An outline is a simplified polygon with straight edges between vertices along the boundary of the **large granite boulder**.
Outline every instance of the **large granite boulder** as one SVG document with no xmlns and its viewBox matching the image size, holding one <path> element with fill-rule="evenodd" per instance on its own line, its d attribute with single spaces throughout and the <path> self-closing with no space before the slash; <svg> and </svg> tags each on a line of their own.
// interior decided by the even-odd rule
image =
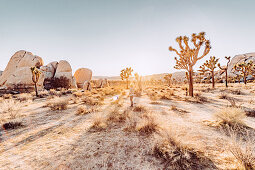
<svg viewBox="0 0 255 170">
<path fill-rule="evenodd" d="M 60 60 L 58 64 L 57 65 L 56 71 L 54 77 L 54 81 L 57 82 L 55 81 L 60 81 L 61 84 L 61 81 L 65 81 L 62 83 L 64 84 L 64 88 L 70 88 L 73 80 L 72 73 L 72 69 L 70 63 L 65 60 Z M 58 82 L 57 84 L 59 84 Z"/>
<path fill-rule="evenodd" d="M 0 78 L 0 86 L 4 87 L 8 89 L 25 90 L 25 91 L 29 89 L 33 88 L 34 85 L 32 81 L 32 74 L 30 68 L 31 67 L 35 66 L 35 67 L 39 68 L 43 65 L 43 61 L 41 57 L 34 55 L 30 52 L 24 51 L 25 50 L 21 50 L 17 52 L 11 57 L 11 58 L 8 63 Z M 39 82 L 38 83 L 38 88 L 42 87 L 43 83 L 44 75 L 42 74 Z"/>
<path fill-rule="evenodd" d="M 234 76 L 233 71 L 234 73 L 234 68 L 233 70 L 234 65 L 242 62 L 249 62 L 250 60 L 254 61 L 252 62 L 255 63 L 255 53 L 245 53 L 247 54 L 242 54 L 234 56 L 231 60 L 229 64 L 228 70 L 229 76 Z"/>
<path fill-rule="evenodd" d="M 92 71 L 90 69 L 86 68 L 80 68 L 75 72 L 74 76 L 76 80 L 77 86 L 79 88 L 83 88 L 83 85 L 85 81 L 91 81 L 92 77 Z"/>
</svg>

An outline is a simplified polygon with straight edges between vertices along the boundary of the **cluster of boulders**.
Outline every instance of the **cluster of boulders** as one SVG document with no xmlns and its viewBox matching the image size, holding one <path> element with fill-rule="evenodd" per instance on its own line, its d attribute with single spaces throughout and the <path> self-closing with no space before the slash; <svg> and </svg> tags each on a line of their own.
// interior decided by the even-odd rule
<svg viewBox="0 0 255 170">
<path fill-rule="evenodd" d="M 55 61 L 48 64 L 44 65 L 42 58 L 31 53 L 23 50 L 17 52 L 12 56 L 7 65 L 5 69 L 0 75 L 0 90 L 4 90 L 6 89 L 11 90 L 15 90 L 21 92 L 28 92 L 34 90 L 34 84 L 32 78 L 31 67 L 35 67 L 41 72 L 39 80 L 37 86 L 39 90 L 45 89 L 56 88 L 56 86 L 67 88 L 78 88 L 76 87 L 83 88 L 84 82 L 90 82 L 92 77 L 92 70 L 85 68 L 78 69 L 73 77 L 72 72 L 72 67 L 68 62 L 64 60 L 60 60 L 59 62 Z"/>
</svg>

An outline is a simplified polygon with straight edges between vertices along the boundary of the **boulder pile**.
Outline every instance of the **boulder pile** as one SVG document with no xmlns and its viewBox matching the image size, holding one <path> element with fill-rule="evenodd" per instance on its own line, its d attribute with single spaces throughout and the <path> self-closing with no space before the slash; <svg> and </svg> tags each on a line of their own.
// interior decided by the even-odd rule
<svg viewBox="0 0 255 170">
<path fill-rule="evenodd" d="M 90 81 L 92 77 L 92 71 L 86 68 L 82 68 L 77 70 L 75 76 L 72 75 L 72 70 L 71 66 L 68 61 L 64 60 L 60 60 L 59 62 L 55 61 L 48 64 L 44 65 L 41 57 L 34 55 L 30 52 L 24 51 L 25 50 L 20 50 L 13 55 L 9 61 L 4 71 L 0 73 L 0 90 L 14 90 L 20 92 L 29 92 L 34 90 L 34 84 L 32 80 L 32 74 L 30 68 L 34 67 L 38 68 L 41 73 L 40 78 L 37 85 L 38 86 L 38 90 L 56 88 L 60 87 L 69 88 L 75 88 L 83 86 L 85 81 Z M 75 79 L 78 78 L 78 81 Z"/>
</svg>

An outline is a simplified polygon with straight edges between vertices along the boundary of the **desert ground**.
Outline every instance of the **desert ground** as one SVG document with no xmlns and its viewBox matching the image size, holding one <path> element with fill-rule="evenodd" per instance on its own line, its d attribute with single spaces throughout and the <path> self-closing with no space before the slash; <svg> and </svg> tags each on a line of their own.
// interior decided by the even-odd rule
<svg viewBox="0 0 255 170">
<path fill-rule="evenodd" d="M 134 107 L 130 107 L 129 90 L 123 85 L 100 88 L 94 88 L 90 91 L 74 90 L 60 90 L 40 91 L 40 98 L 35 97 L 35 93 L 26 93 L 14 95 L 4 95 L 0 99 L 1 124 L 0 139 L 0 169 L 106 169 L 251 169 L 255 167 L 255 144 L 254 140 L 255 128 L 255 83 L 246 84 L 231 83 L 227 89 L 222 82 L 212 89 L 210 84 L 195 84 L 194 89 L 195 97 L 186 96 L 187 85 L 150 85 L 144 86 L 142 91 L 135 91 Z"/>
</svg>

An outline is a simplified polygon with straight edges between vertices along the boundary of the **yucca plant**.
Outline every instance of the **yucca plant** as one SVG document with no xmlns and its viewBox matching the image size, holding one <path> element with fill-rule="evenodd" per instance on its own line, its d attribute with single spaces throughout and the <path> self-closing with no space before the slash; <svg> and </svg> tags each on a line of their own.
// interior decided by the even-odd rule
<svg viewBox="0 0 255 170">
<path fill-rule="evenodd" d="M 244 83 L 245 85 L 247 82 L 247 77 L 251 72 L 253 68 L 254 70 L 254 65 L 252 60 L 248 61 L 250 62 L 243 62 L 239 63 L 234 66 L 235 72 L 236 70 L 239 74 L 240 72 L 243 77 Z"/>
<path fill-rule="evenodd" d="M 126 68 L 122 70 L 121 71 L 120 76 L 122 80 L 126 80 L 127 86 L 128 89 L 129 87 L 129 78 L 132 74 L 133 70 L 131 67 L 127 68 L 129 67 Z"/>
<path fill-rule="evenodd" d="M 228 64 L 224 67 L 221 66 L 219 62 L 218 65 L 218 66 L 224 73 L 225 71 L 225 86 L 228 87 L 228 72 L 227 72 L 230 61 L 231 56 L 230 58 L 230 56 L 225 56 L 225 59 L 228 60 L 227 63 Z"/>
<path fill-rule="evenodd" d="M 214 71 L 218 62 L 219 58 L 217 60 L 215 56 L 211 56 L 209 60 L 206 60 L 205 64 L 204 62 L 204 66 L 208 68 L 208 69 L 211 73 L 212 77 L 212 88 L 215 88 L 215 78 Z"/>
<path fill-rule="evenodd" d="M 37 98 L 39 96 L 38 93 L 37 84 L 39 80 L 41 72 L 35 67 L 31 67 L 30 70 L 31 68 L 32 76 L 32 80 L 35 86 L 35 90 Z"/>
<path fill-rule="evenodd" d="M 178 57 L 179 58 L 175 57 L 176 62 L 175 69 L 184 69 L 188 72 L 189 80 L 189 95 L 193 97 L 193 67 L 196 63 L 199 60 L 206 56 L 209 52 L 211 48 L 210 43 L 210 41 L 205 38 L 205 32 L 201 32 L 198 34 L 193 33 L 192 36 L 191 40 L 192 46 L 189 45 L 189 38 L 186 36 L 180 36 L 176 38 L 176 42 L 178 43 L 180 50 L 178 51 L 170 45 L 169 49 L 170 51 L 174 51 L 177 55 Z M 199 52 L 200 50 L 204 45 L 204 49 L 202 55 L 199 56 Z"/>
</svg>

